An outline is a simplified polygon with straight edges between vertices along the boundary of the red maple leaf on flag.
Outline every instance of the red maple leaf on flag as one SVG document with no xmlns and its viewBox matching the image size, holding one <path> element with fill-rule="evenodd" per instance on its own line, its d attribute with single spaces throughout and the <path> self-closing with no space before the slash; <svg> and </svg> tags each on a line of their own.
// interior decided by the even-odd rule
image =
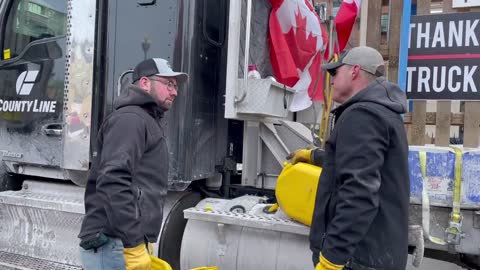
<svg viewBox="0 0 480 270">
<path fill-rule="evenodd" d="M 269 0 L 272 4 L 272 10 L 269 21 L 270 51 L 270 56 L 273 70 L 277 81 L 293 88 L 296 92 L 289 109 L 292 111 L 298 111 L 308 108 L 311 104 L 313 100 L 319 100 L 323 98 L 322 84 L 322 78 L 317 79 L 320 75 L 319 70 L 322 58 L 322 50 L 327 42 L 327 34 L 312 6 L 307 0 Z"/>
<path fill-rule="evenodd" d="M 323 53 L 327 43 L 327 33 L 318 16 L 315 12 L 309 0 L 270 0 L 272 7 L 269 21 L 270 55 L 273 70 L 277 81 L 293 88 L 296 92 L 289 109 L 294 112 L 308 108 L 314 101 L 323 99 L 323 73 L 320 69 L 322 58 L 326 59 L 329 55 L 330 47 Z M 333 47 L 335 52 L 339 52 L 343 50 L 349 38 L 361 5 L 362 0 L 343 0 L 334 22 L 338 38 L 338 46 Z"/>
<path fill-rule="evenodd" d="M 307 34 L 307 27 L 306 16 L 302 16 L 298 6 L 295 12 L 296 27 L 292 27 L 289 32 L 285 33 L 285 39 L 287 42 L 289 48 L 298 48 L 295 50 L 291 50 L 292 57 L 295 62 L 297 68 L 303 71 L 309 62 L 312 57 L 316 53 L 317 49 L 317 37 L 313 36 L 311 32 Z"/>
</svg>

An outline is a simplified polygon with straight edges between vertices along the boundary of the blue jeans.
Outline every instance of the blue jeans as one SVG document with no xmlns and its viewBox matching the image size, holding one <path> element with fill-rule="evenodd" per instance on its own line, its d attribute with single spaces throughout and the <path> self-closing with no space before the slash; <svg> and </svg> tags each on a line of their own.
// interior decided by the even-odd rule
<svg viewBox="0 0 480 270">
<path fill-rule="evenodd" d="M 123 245 L 121 239 L 110 238 L 108 242 L 104 245 L 96 249 L 96 251 L 93 249 L 86 250 L 80 247 L 80 257 L 82 265 L 84 270 L 126 270 L 125 262 L 123 254 Z"/>
</svg>

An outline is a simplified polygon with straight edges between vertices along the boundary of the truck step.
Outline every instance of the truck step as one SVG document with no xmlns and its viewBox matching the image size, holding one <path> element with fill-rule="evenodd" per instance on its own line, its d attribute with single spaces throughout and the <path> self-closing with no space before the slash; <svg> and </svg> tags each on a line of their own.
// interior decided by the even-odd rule
<svg viewBox="0 0 480 270">
<path fill-rule="evenodd" d="M 78 240 L 78 235 L 84 211 L 83 206 L 83 188 L 63 183 L 56 183 L 25 181 L 22 190 L 0 192 L 0 251 L 11 254 L 15 254 L 47 261 L 52 261 L 67 265 L 80 265 Z M 0 257 L 0 262 L 4 261 Z"/>
<path fill-rule="evenodd" d="M 63 264 L 44 260 L 21 255 L 4 252 L 0 251 L 0 269 L 5 270 L 81 270 L 81 267 Z"/>
</svg>

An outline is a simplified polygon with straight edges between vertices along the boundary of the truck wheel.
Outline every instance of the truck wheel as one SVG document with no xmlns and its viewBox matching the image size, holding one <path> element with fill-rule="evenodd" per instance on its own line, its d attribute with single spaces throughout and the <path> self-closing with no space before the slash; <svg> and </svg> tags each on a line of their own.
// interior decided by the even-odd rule
<svg viewBox="0 0 480 270">
<path fill-rule="evenodd" d="M 480 270 L 480 257 L 479 255 L 461 254 L 460 255 L 460 261 L 464 264 L 463 266 L 470 270 Z"/>
<path fill-rule="evenodd" d="M 184 217 L 183 212 L 185 209 L 196 206 L 202 198 L 200 193 L 191 191 L 175 192 L 169 191 L 167 197 L 164 208 L 164 214 L 162 227 L 159 239 L 159 244 L 158 257 L 166 261 L 171 265 L 173 269 L 180 269 L 180 253 L 183 236 L 187 221 Z"/>
</svg>

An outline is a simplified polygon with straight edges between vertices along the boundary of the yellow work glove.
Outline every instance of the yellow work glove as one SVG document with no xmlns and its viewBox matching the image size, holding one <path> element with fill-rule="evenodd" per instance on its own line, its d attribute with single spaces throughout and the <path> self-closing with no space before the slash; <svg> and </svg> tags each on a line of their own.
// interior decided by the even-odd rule
<svg viewBox="0 0 480 270">
<path fill-rule="evenodd" d="M 151 261 L 152 261 L 151 270 L 172 270 L 172 267 L 165 261 L 159 258 L 154 256 L 155 255 L 150 255 Z"/>
<path fill-rule="evenodd" d="M 126 268 L 126 270 L 151 270 L 152 264 L 151 259 L 147 251 L 145 243 L 141 243 L 141 244 L 135 247 L 131 248 L 124 248 L 123 252 L 125 260 Z"/>
<path fill-rule="evenodd" d="M 315 149 L 299 149 L 289 154 L 286 158 L 291 161 L 292 164 L 295 164 L 299 162 L 303 162 L 312 164 L 312 151 Z"/>
<path fill-rule="evenodd" d="M 316 265 L 315 270 L 339 270 L 343 269 L 344 266 L 342 265 L 333 264 L 333 263 L 329 261 L 322 255 L 320 255 L 320 259 L 318 264 Z"/>
<path fill-rule="evenodd" d="M 172 270 L 172 267 L 165 261 L 153 255 L 154 252 L 153 243 L 148 243 L 147 246 L 149 254 L 151 261 L 151 270 Z"/>
</svg>

